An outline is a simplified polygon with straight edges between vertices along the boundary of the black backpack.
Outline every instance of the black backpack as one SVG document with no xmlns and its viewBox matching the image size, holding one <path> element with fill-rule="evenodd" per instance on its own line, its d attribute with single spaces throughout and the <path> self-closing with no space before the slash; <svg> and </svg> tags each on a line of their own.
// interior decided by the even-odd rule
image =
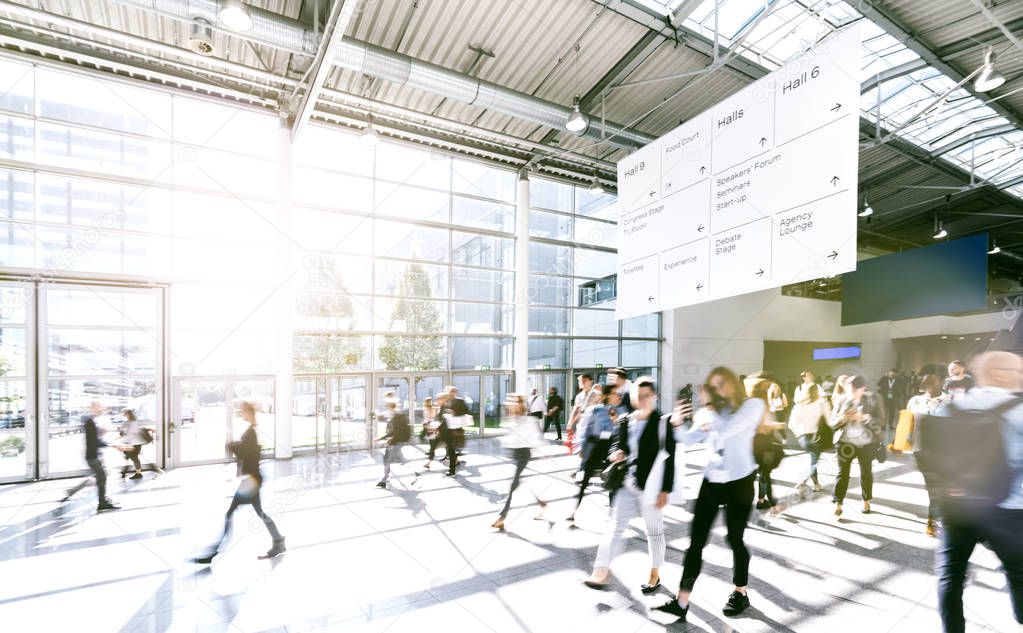
<svg viewBox="0 0 1023 633">
<path fill-rule="evenodd" d="M 408 416 L 403 413 L 396 413 L 392 420 L 392 443 L 403 443 L 408 442 L 411 438 L 411 429 Z"/>
<path fill-rule="evenodd" d="M 1023 398 L 1016 397 L 992 409 L 981 410 L 960 408 L 953 403 L 947 406 L 942 415 L 922 416 L 917 422 L 920 443 L 917 458 L 930 488 L 939 497 L 943 511 L 952 517 L 977 516 L 1005 500 L 1011 492 L 1015 475 L 1009 464 L 1005 446 L 1003 413 L 1023 403 Z"/>
</svg>

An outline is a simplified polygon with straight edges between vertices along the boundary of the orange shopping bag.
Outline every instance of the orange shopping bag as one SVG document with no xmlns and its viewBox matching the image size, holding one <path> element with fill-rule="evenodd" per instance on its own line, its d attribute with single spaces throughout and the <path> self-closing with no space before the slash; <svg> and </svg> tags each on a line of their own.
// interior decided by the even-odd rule
<svg viewBox="0 0 1023 633">
<path fill-rule="evenodd" d="M 899 414 L 898 422 L 895 433 L 895 438 L 889 449 L 898 452 L 911 451 L 913 447 L 913 435 L 915 428 L 915 416 L 911 411 L 905 410 L 901 410 Z"/>
</svg>

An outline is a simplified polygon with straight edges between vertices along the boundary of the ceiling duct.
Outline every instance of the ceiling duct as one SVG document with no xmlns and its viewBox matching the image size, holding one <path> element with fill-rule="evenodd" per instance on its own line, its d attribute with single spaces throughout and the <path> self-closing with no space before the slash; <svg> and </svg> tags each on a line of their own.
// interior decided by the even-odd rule
<svg viewBox="0 0 1023 633">
<path fill-rule="evenodd" d="M 572 114 L 572 108 L 551 102 L 376 46 L 345 37 L 338 48 L 334 63 L 346 69 L 475 106 L 562 131 L 566 121 Z M 244 33 L 230 32 L 230 36 L 248 39 L 295 52 L 311 55 L 315 54 L 319 37 L 298 21 L 247 4 L 254 26 Z M 195 17 L 203 17 L 217 24 L 221 0 L 116 0 L 121 3 L 188 20 Z M 606 138 L 609 144 L 631 150 L 655 140 L 653 136 L 609 122 L 603 123 L 593 116 L 590 123 L 578 136 L 599 141 Z"/>
</svg>

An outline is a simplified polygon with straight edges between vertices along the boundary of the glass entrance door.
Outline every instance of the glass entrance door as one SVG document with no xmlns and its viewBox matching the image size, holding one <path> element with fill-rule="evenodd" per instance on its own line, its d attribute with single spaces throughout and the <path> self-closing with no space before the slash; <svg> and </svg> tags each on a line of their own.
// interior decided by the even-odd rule
<svg viewBox="0 0 1023 633">
<path fill-rule="evenodd" d="M 248 426 L 238 413 L 238 405 L 244 401 L 251 402 L 256 410 L 256 434 L 264 457 L 274 457 L 275 450 L 274 378 L 265 376 L 222 378 L 179 378 L 175 380 L 174 434 L 171 453 L 175 465 L 210 463 L 234 459 L 226 445 L 239 439 Z"/>
<path fill-rule="evenodd" d="M 132 409 L 142 425 L 162 430 L 163 412 L 163 291 L 159 288 L 139 288 L 95 285 L 39 284 L 38 353 L 39 360 L 40 416 L 39 477 L 85 472 L 83 428 L 82 418 L 96 402 L 102 410 L 97 423 L 115 440 L 123 409 Z M 142 458 L 143 463 L 159 463 L 164 433 L 158 431 L 155 444 L 143 447 Z"/>
<path fill-rule="evenodd" d="M 330 404 L 330 450 L 357 449 L 368 448 L 370 440 L 368 425 L 370 409 L 368 382 L 367 376 L 335 376 L 330 378 L 329 400 Z"/>
<path fill-rule="evenodd" d="M 34 428 L 34 396 L 31 390 L 34 382 L 28 378 L 34 374 L 34 353 L 27 353 L 35 348 L 32 338 L 34 330 L 34 292 L 32 284 L 2 283 L 0 287 L 0 481 L 12 481 L 30 478 L 34 471 L 36 450 Z"/>
</svg>

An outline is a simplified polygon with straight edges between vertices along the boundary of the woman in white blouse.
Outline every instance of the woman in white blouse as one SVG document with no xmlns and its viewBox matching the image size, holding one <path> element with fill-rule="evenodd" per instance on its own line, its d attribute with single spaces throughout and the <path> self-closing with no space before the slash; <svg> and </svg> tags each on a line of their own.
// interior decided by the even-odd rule
<svg viewBox="0 0 1023 633">
<path fill-rule="evenodd" d="M 814 441 L 822 419 L 826 422 L 830 417 L 830 408 L 820 386 L 816 382 L 814 374 L 805 370 L 801 375 L 803 382 L 795 391 L 793 395 L 794 405 L 788 423 L 789 427 L 802 449 L 810 455 L 809 472 L 801 480 L 800 486 L 805 485 L 807 481 L 812 481 L 813 491 L 819 493 L 822 489 L 819 482 L 817 467 L 821 451 L 820 446 Z"/>
<path fill-rule="evenodd" d="M 505 526 L 505 520 L 510 510 L 512 497 L 520 482 L 520 478 L 531 457 L 532 449 L 546 444 L 542 432 L 540 419 L 527 414 L 526 400 L 521 394 L 509 393 L 506 399 L 506 406 L 510 427 L 501 440 L 504 448 L 508 449 L 515 464 L 515 471 L 505 504 L 498 518 L 491 527 L 502 531 Z M 541 516 L 547 504 L 537 496 L 537 502 L 541 509 Z"/>
</svg>

